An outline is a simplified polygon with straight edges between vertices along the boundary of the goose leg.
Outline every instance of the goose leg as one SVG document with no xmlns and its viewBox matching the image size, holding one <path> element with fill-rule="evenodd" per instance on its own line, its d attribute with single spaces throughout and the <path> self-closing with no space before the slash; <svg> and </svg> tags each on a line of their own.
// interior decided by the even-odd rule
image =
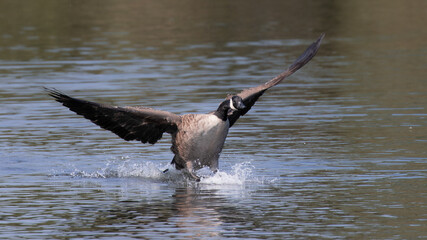
<svg viewBox="0 0 427 240">
<path fill-rule="evenodd" d="M 186 175 L 197 182 L 201 181 L 200 180 L 200 177 L 199 177 L 195 174 L 193 169 L 193 165 L 191 161 L 189 161 L 185 163 L 185 168 L 183 165 L 179 164 L 177 164 L 176 158 L 175 156 L 171 163 L 174 165 L 177 170 L 183 170 Z M 166 169 L 162 172 L 165 173 L 169 171 L 169 169 Z"/>
<path fill-rule="evenodd" d="M 199 177 L 195 174 L 193 169 L 193 165 L 191 161 L 187 161 L 189 162 L 186 162 L 186 167 L 185 172 L 193 179 L 197 182 L 200 182 L 200 177 Z"/>
</svg>

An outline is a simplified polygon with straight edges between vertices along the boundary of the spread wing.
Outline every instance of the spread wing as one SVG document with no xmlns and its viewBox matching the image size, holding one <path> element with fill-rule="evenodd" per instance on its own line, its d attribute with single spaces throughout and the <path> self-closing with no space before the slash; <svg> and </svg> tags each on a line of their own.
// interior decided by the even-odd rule
<svg viewBox="0 0 427 240">
<path fill-rule="evenodd" d="M 251 88 L 245 89 L 238 94 L 236 94 L 242 98 L 246 108 L 238 111 L 230 111 L 228 117 L 230 123 L 230 127 L 237 121 L 239 117 L 244 115 L 248 112 L 258 99 L 266 90 L 280 83 L 282 80 L 291 75 L 310 61 L 316 54 L 320 46 L 321 41 L 324 37 L 323 33 L 315 42 L 311 44 L 299 58 L 286 70 L 274 78 L 267 82 L 258 86 Z M 228 98 L 231 98 L 231 94 Z"/>
<path fill-rule="evenodd" d="M 82 100 L 68 96 L 61 92 L 54 89 L 45 88 L 49 95 L 53 97 L 57 101 L 61 103 L 72 111 L 83 116 L 99 126 L 114 133 L 126 141 L 133 140 L 142 141 L 140 142 L 154 144 L 161 138 L 164 132 L 172 134 L 177 131 L 177 126 L 181 121 L 181 117 L 170 112 L 155 110 L 150 108 L 136 107 L 119 107 Z"/>
</svg>

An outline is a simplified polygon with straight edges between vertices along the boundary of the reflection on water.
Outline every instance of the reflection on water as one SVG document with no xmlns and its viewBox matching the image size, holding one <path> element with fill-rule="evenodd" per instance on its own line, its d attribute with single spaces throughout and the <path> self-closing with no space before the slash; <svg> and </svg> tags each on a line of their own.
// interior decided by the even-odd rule
<svg viewBox="0 0 427 240">
<path fill-rule="evenodd" d="M 0 1 L 0 164 L 0 235 L 1 239 L 32 238 L 186 238 L 203 239 L 234 238 L 307 239 L 414 239 L 426 236 L 425 225 L 427 133 L 426 125 L 427 87 L 425 83 L 426 40 L 426 3 L 419 1 L 356 2 L 338 1 L 270 1 L 265 3 L 242 1 L 201 2 L 197 1 L 48 1 L 42 5 L 37 1 Z M 279 73 L 322 32 L 327 34 L 320 51 L 310 64 L 280 85 L 268 91 L 250 112 L 231 129 L 220 162 L 220 171 L 213 176 L 208 170 L 200 183 L 188 182 L 177 170 L 162 174 L 172 158 L 169 135 L 153 146 L 123 141 L 68 111 L 45 95 L 41 86 L 54 87 L 79 98 L 119 105 L 142 105 L 177 113 L 204 113 L 215 109 L 227 93 L 234 93 L 265 81 Z"/>
</svg>

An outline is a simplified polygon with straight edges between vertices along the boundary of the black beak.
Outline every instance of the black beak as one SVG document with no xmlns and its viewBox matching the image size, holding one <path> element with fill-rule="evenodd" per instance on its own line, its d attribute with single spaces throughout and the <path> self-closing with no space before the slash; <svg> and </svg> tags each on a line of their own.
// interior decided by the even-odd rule
<svg viewBox="0 0 427 240">
<path fill-rule="evenodd" d="M 241 100 L 240 103 L 239 101 L 236 107 L 236 109 L 241 110 L 245 108 L 246 107 L 243 103 Z"/>
</svg>

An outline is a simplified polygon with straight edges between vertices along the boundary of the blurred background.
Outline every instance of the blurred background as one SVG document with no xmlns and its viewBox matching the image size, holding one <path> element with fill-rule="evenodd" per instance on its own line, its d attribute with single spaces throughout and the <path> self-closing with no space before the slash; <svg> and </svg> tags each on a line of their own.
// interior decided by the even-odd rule
<svg viewBox="0 0 427 240">
<path fill-rule="evenodd" d="M 139 237 L 152 239 L 161 237 L 315 239 L 421 239 L 426 237 L 425 223 L 426 219 L 427 101 L 427 27 L 427 1 L 359 1 L 313 0 L 275 1 L 216 1 L 170 0 L 150 1 L 74 0 L 13 1 L 0 0 L 0 222 L 0 238 L 32 238 Z M 226 95 L 267 81 L 284 70 L 323 32 L 327 34 L 316 57 L 306 66 L 264 95 L 251 111 L 231 129 L 220 162 L 222 174 L 208 179 L 200 185 L 180 184 L 183 179 L 167 179 L 159 173 L 172 158 L 169 135 L 153 146 L 126 142 L 69 111 L 48 97 L 42 87 L 53 87 L 79 98 L 117 105 L 141 105 L 178 113 L 204 113 L 214 110 Z"/>
</svg>

